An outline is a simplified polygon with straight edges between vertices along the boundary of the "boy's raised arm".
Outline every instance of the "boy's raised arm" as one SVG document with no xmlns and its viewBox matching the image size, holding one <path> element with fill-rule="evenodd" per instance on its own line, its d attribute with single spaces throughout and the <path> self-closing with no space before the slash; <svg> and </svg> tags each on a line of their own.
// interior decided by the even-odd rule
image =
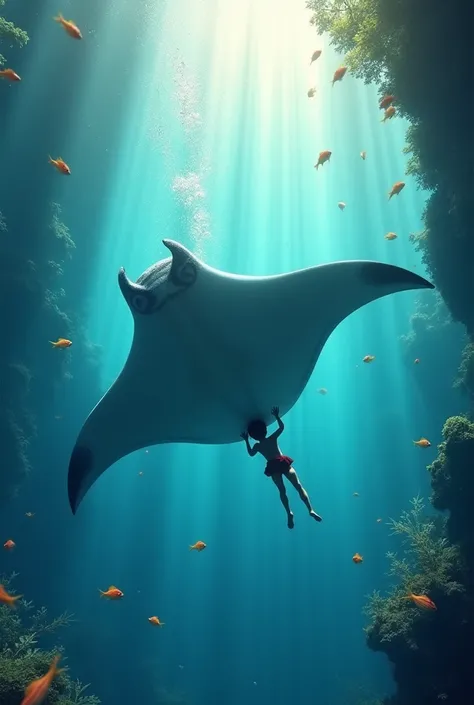
<svg viewBox="0 0 474 705">
<path fill-rule="evenodd" d="M 285 427 L 284 424 L 279 415 L 279 407 L 273 407 L 271 411 L 271 412 L 278 424 L 278 428 L 272 435 L 273 438 L 276 438 L 280 436 Z"/>
<path fill-rule="evenodd" d="M 250 445 L 248 440 L 249 436 L 247 432 L 243 432 L 241 435 L 246 444 L 247 451 L 250 456 L 254 456 L 257 454 L 258 450 L 258 443 L 255 444 L 253 448 Z"/>
</svg>

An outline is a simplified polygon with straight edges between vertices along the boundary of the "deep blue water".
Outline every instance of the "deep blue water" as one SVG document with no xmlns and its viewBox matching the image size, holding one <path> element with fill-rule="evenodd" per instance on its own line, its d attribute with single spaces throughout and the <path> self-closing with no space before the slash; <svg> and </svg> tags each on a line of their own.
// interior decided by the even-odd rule
<svg viewBox="0 0 474 705">
<path fill-rule="evenodd" d="M 377 301 L 351 315 L 333 332 L 299 401 L 286 416 L 281 449 L 295 458 L 295 467 L 324 523 L 312 522 L 292 487 L 288 491 L 296 525 L 290 533 L 275 487 L 263 474 L 262 459 L 247 457 L 243 443 L 224 446 L 159 445 L 133 454 L 104 473 L 73 518 L 68 505 L 66 485 L 69 456 L 83 421 L 74 411 L 82 405 L 81 391 L 69 392 L 67 380 L 56 389 L 53 414 L 36 444 L 33 471 L 17 498 L 1 512 L 1 536 L 15 538 L 17 550 L 1 557 L 0 572 L 19 571 L 18 590 L 55 613 L 69 608 L 79 620 L 62 633 L 72 674 L 87 683 L 106 705 L 159 701 L 158 692 L 183 693 L 195 705 L 252 705 L 320 702 L 355 703 L 358 687 L 375 696 L 393 690 L 388 661 L 365 646 L 363 608 L 371 591 L 388 587 L 386 551 L 398 548 L 386 522 L 408 508 L 411 497 L 430 495 L 426 465 L 434 459 L 443 419 L 460 407 L 455 391 L 442 395 L 434 409 L 417 378 L 427 370 L 407 358 L 400 338 L 409 332 L 418 292 L 408 292 Z M 263 0 L 179 2 L 63 2 L 62 13 L 82 27 L 84 42 L 73 42 L 51 18 L 59 8 L 50 0 L 34 11 L 22 0 L 15 0 L 7 15 L 30 33 L 29 45 L 8 55 L 22 77 L 22 84 L 2 85 L 0 209 L 15 224 L 19 247 L 31 242 L 31 259 L 44 245 L 31 233 L 49 218 L 50 202 L 58 202 L 77 246 L 63 282 L 69 302 L 83 313 L 88 338 L 102 348 L 100 374 L 102 394 L 121 371 L 131 345 L 133 322 L 115 281 L 120 265 L 135 280 L 151 263 L 168 255 L 160 240 L 165 236 L 180 241 L 213 267 L 241 274 L 275 274 L 341 259 L 377 259 L 427 275 L 407 236 L 420 228 L 425 196 L 405 173 L 407 156 L 402 153 L 406 123 L 398 118 L 381 125 L 376 91 L 348 75 L 332 88 L 331 77 L 343 60 L 311 29 L 303 3 Z M 47 155 L 64 157 L 73 172 L 67 180 L 51 170 Z M 98 589 L 117 584 L 126 596 L 116 604 L 100 600 Z M 317 171 L 312 167 L 323 149 L 332 149 L 331 161 Z M 392 183 L 404 179 L 407 185 L 398 198 L 386 199 Z M 33 339 L 45 343 L 62 332 L 35 330 Z M 416 448 L 411 441 L 424 436 L 433 442 L 430 450 Z M 208 544 L 203 553 L 189 552 L 188 546 L 200 539 Z M 155 613 L 166 625 L 154 630 L 146 620 Z M 316 47 L 324 49 L 321 58 L 309 68 L 309 58 Z M 356 551 L 365 557 L 359 566 L 350 560 Z M 318 88 L 314 100 L 305 95 L 312 84 Z M 388 230 L 398 233 L 395 242 L 383 239 Z M 377 356 L 371 365 L 361 363 L 367 353 Z"/>
</svg>

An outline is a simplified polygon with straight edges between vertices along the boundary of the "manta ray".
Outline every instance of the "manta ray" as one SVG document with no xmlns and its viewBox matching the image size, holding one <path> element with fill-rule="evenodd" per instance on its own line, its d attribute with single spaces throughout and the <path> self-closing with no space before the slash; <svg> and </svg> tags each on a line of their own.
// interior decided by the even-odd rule
<svg viewBox="0 0 474 705">
<path fill-rule="evenodd" d="M 434 288 L 427 280 L 403 268 L 372 261 L 341 261 L 271 276 L 244 276 L 221 271 L 206 264 L 177 242 L 162 240 L 172 255 L 148 268 L 135 283 L 129 280 L 123 268 L 118 273 L 119 287 L 134 319 L 134 333 L 131 348 L 123 370 L 86 419 L 71 455 L 68 477 L 69 501 L 74 514 L 87 492 L 104 471 L 120 459 L 141 448 L 165 443 L 228 444 L 240 441 L 240 435 L 255 418 L 271 424 L 271 407 L 278 405 L 282 416 L 291 409 L 303 392 L 328 337 L 343 319 L 364 305 L 389 294 L 413 289 Z"/>
</svg>

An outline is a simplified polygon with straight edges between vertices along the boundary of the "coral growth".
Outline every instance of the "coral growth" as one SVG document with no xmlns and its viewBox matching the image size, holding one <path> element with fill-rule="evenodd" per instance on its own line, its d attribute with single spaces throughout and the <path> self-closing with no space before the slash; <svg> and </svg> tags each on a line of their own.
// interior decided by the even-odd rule
<svg viewBox="0 0 474 705">
<path fill-rule="evenodd" d="M 465 346 L 462 355 L 461 362 L 459 366 L 457 379 L 455 379 L 454 386 L 459 389 L 468 396 L 471 406 L 471 410 L 474 416 L 474 343 L 468 342 Z"/>
<path fill-rule="evenodd" d="M 403 558 L 394 552 L 389 552 L 387 556 L 390 563 L 389 574 L 398 580 L 387 597 L 382 597 L 377 590 L 370 597 L 365 611 L 371 620 L 366 630 L 369 646 L 375 650 L 392 651 L 401 648 L 417 649 L 417 623 L 426 621 L 426 616 L 418 610 L 406 598 L 409 593 L 422 594 L 429 594 L 436 603 L 441 602 L 449 595 L 463 592 L 463 586 L 455 579 L 460 569 L 460 558 L 458 549 L 447 541 L 440 533 L 440 528 L 435 520 L 424 517 L 423 512 L 424 506 L 420 498 L 414 498 L 411 511 L 404 511 L 399 520 L 390 520 L 391 534 L 401 536 L 403 549 Z"/>
<path fill-rule="evenodd" d="M 60 206 L 54 202 L 51 206 L 51 219 L 41 234 L 42 248 L 35 253 L 30 242 L 15 237 L 12 231 L 2 233 L 0 240 L 0 256 L 2 263 L 0 281 L 0 317 L 4 344 L 0 349 L 0 387 L 2 391 L 2 404 L 0 408 L 0 440 L 4 462 L 0 498 L 0 504 L 15 495 L 25 476 L 30 471 L 32 447 L 45 420 L 52 419 L 56 411 L 52 408 L 59 385 L 71 379 L 71 353 L 51 355 L 48 338 L 66 337 L 74 340 L 75 359 L 80 362 L 79 374 L 81 379 L 86 374 L 91 396 L 96 398 L 99 394 L 97 349 L 88 342 L 83 329 L 78 325 L 78 311 L 68 305 L 67 296 L 61 285 L 65 270 L 70 266 L 75 246 L 67 226 L 62 222 Z"/>
<path fill-rule="evenodd" d="M 402 537 L 403 557 L 394 552 L 387 553 L 390 563 L 389 574 L 398 580 L 385 598 L 375 591 L 370 597 L 366 609 L 370 622 L 366 629 L 368 646 L 374 650 L 385 652 L 394 664 L 394 676 L 398 686 L 396 695 L 385 704 L 402 705 L 417 702 L 433 705 L 443 696 L 449 697 L 449 702 L 460 705 L 464 702 L 471 683 L 469 651 L 472 634 L 472 624 L 467 617 L 472 611 L 472 598 L 466 588 L 466 569 L 459 547 L 449 542 L 445 535 L 445 521 L 436 517 L 424 517 L 423 502 L 415 497 L 410 511 L 404 511 L 399 520 L 391 520 L 392 534 Z M 438 610 L 423 611 L 406 598 L 409 593 L 430 596 Z"/>
<path fill-rule="evenodd" d="M 46 673 L 55 654 L 62 652 L 62 648 L 44 649 L 38 646 L 39 641 L 47 634 L 52 634 L 62 627 L 69 626 L 74 616 L 66 612 L 57 617 L 50 619 L 46 608 L 35 609 L 32 603 L 20 599 L 19 609 L 14 611 L 6 606 L 0 606 L 0 705 L 18 705 L 28 684 Z M 100 700 L 95 696 L 88 696 L 83 694 L 87 686 L 72 681 L 64 670 L 52 683 L 48 696 L 48 705 L 100 705 Z M 13 573 L 10 577 L 1 579 L 3 583 L 11 592 L 11 584 L 17 576 Z"/>
<path fill-rule="evenodd" d="M 21 47 L 25 45 L 28 42 L 29 38 L 25 31 L 17 27 L 11 22 L 0 16 L 0 44 L 6 44 L 10 46 L 14 43 Z M 5 58 L 0 52 L 0 68 L 5 62 Z M 0 9 L 6 4 L 6 0 L 0 0 Z"/>
<path fill-rule="evenodd" d="M 432 191 L 424 212 L 425 230 L 414 238 L 417 248 L 423 252 L 423 260 L 450 310 L 453 320 L 464 322 L 472 339 L 474 335 L 474 285 L 472 275 L 474 256 L 474 241 L 471 235 L 473 152 L 465 147 L 472 142 L 472 127 L 469 115 L 458 108 L 465 100 L 466 86 L 473 84 L 471 0 L 454 0 L 448 6 L 442 3 L 431 3 L 428 23 L 425 3 L 415 0 L 400 0 L 393 2 L 374 0 L 307 0 L 307 7 L 313 12 L 311 22 L 320 34 L 327 32 L 337 51 L 346 54 L 344 61 L 354 75 L 369 83 L 377 83 L 381 93 L 395 94 L 398 114 L 410 120 L 405 153 L 411 155 L 407 168 L 422 188 Z M 437 78 L 443 74 L 443 98 L 441 102 Z M 446 141 L 446 125 L 450 125 L 449 146 L 440 148 Z M 449 52 L 439 51 L 440 43 L 450 47 Z"/>
<path fill-rule="evenodd" d="M 474 492 L 474 423 L 462 415 L 448 418 L 443 428 L 443 435 L 444 441 L 438 446 L 438 456 L 428 468 L 431 475 L 431 481 L 433 492 L 431 500 L 433 505 L 436 509 L 443 510 L 449 509 L 450 513 L 447 523 L 447 532 L 450 540 L 458 544 L 466 561 L 467 566 L 471 573 L 474 569 L 474 523 L 473 514 Z"/>
</svg>

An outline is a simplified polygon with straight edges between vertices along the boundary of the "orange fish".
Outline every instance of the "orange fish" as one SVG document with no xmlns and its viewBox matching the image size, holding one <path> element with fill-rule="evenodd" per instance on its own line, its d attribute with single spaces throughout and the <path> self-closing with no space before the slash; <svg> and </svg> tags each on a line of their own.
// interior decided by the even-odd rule
<svg viewBox="0 0 474 705">
<path fill-rule="evenodd" d="M 3 585 L 0 585 L 0 603 L 7 605 L 14 609 L 16 608 L 16 601 L 22 598 L 24 596 L 20 595 L 12 596 L 8 594 L 5 590 Z"/>
<path fill-rule="evenodd" d="M 346 203 L 344 202 L 338 202 L 338 207 L 341 211 L 345 211 L 344 210 L 346 206 Z"/>
<path fill-rule="evenodd" d="M 325 151 L 320 152 L 317 164 L 314 165 L 317 170 L 319 166 L 324 164 L 325 162 L 329 162 L 332 152 L 328 150 L 323 150 Z"/>
<path fill-rule="evenodd" d="M 12 82 L 17 82 L 21 81 L 21 79 L 19 75 L 14 72 L 11 68 L 7 68 L 7 69 L 0 70 L 0 78 L 8 80 Z"/>
<path fill-rule="evenodd" d="M 332 86 L 336 82 L 341 81 L 345 75 L 347 71 L 347 67 L 344 67 L 344 66 L 337 69 L 334 74 L 332 82 Z"/>
<path fill-rule="evenodd" d="M 310 65 L 320 57 L 322 53 L 322 50 L 315 50 L 312 55 L 310 63 Z"/>
<path fill-rule="evenodd" d="M 363 562 L 363 557 L 358 553 L 357 553 L 352 557 L 352 561 L 356 564 Z"/>
<path fill-rule="evenodd" d="M 380 100 L 379 104 L 379 108 L 381 109 L 385 109 L 389 107 L 394 101 L 395 100 L 395 96 L 390 94 L 391 95 L 386 95 Z"/>
<path fill-rule="evenodd" d="M 375 356 L 371 355 L 367 355 L 361 360 L 365 363 L 368 364 L 372 362 L 376 359 Z"/>
<path fill-rule="evenodd" d="M 313 98 L 316 93 L 316 89 L 317 88 L 313 87 L 308 90 L 307 95 L 309 98 Z"/>
<path fill-rule="evenodd" d="M 391 192 L 390 190 L 388 200 L 389 200 L 393 197 L 391 196 L 397 195 L 402 191 L 405 186 L 405 182 L 396 182 L 392 187 Z"/>
<path fill-rule="evenodd" d="M 52 164 L 58 171 L 64 175 L 70 175 L 71 173 L 70 167 L 67 165 L 61 157 L 56 158 L 58 159 L 52 159 L 50 155 L 48 158 L 50 164 Z"/>
<path fill-rule="evenodd" d="M 418 364 L 420 363 L 420 359 L 418 358 L 417 358 L 414 360 L 414 364 Z"/>
<path fill-rule="evenodd" d="M 31 512 L 26 512 L 25 515 L 26 517 L 31 518 L 35 516 L 35 513 Z"/>
<path fill-rule="evenodd" d="M 396 114 L 396 110 L 394 106 L 390 105 L 384 112 L 384 116 L 381 121 L 381 122 L 385 122 L 388 120 L 392 119 L 395 115 Z"/>
<path fill-rule="evenodd" d="M 8 550 L 9 551 L 14 549 L 16 545 L 14 541 L 10 539 L 4 543 L 4 549 Z"/>
<path fill-rule="evenodd" d="M 72 341 L 62 338 L 58 338 L 57 342 L 49 341 L 54 348 L 59 348 L 63 349 L 68 348 L 72 345 Z"/>
<path fill-rule="evenodd" d="M 362 151 L 360 154 L 360 156 L 365 162 L 366 156 L 366 151 Z"/>
<path fill-rule="evenodd" d="M 385 238 L 386 239 L 390 241 L 397 239 L 398 236 L 393 232 L 389 232 L 384 236 Z"/>
<path fill-rule="evenodd" d="M 64 29 L 68 34 L 70 36 L 75 39 L 82 39 L 82 35 L 80 30 L 75 23 L 71 20 L 65 20 L 61 13 L 57 15 L 59 16 L 52 18 L 57 22 L 61 24 Z"/>
<path fill-rule="evenodd" d="M 108 591 L 101 591 L 99 588 L 100 596 L 103 597 L 107 598 L 111 600 L 116 600 L 120 599 L 124 596 L 123 592 L 113 585 L 112 585 L 106 590 Z"/>
<path fill-rule="evenodd" d="M 196 550 L 199 552 L 200 552 L 206 548 L 206 544 L 202 541 L 197 541 L 194 545 L 190 545 L 189 548 L 191 550 Z"/>
<path fill-rule="evenodd" d="M 152 625 L 161 627 L 164 626 L 165 623 L 161 622 L 159 618 L 156 616 L 151 616 L 153 617 L 149 617 L 148 620 Z"/>
<path fill-rule="evenodd" d="M 322 395 L 326 395 L 328 392 L 329 391 L 325 388 L 320 388 L 318 391 L 318 393 Z"/>
<path fill-rule="evenodd" d="M 26 688 L 24 697 L 22 701 L 21 705 L 40 705 L 46 698 L 53 679 L 64 669 L 58 669 L 57 665 L 61 657 L 60 655 L 55 656 L 47 673 L 43 676 L 35 680 Z"/>
<path fill-rule="evenodd" d="M 428 596 L 424 595 L 418 595 L 411 593 L 402 599 L 407 599 L 411 600 L 419 607 L 426 610 L 438 610 L 435 604 Z"/>
<path fill-rule="evenodd" d="M 421 439 L 417 441 L 413 441 L 413 444 L 419 447 L 423 448 L 427 448 L 431 446 L 431 444 L 429 440 L 425 438 L 421 438 Z"/>
</svg>

